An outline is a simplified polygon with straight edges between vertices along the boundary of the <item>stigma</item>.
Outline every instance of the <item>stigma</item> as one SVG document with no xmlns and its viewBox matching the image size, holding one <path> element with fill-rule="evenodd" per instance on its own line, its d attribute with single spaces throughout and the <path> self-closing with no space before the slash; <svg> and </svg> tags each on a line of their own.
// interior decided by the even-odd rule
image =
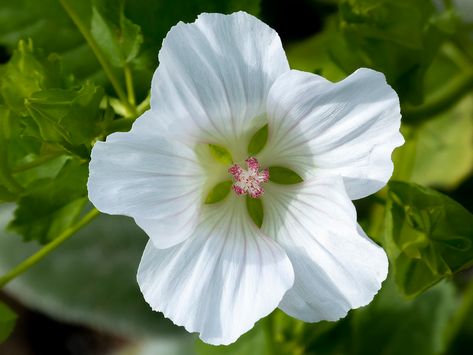
<svg viewBox="0 0 473 355">
<path fill-rule="evenodd" d="M 260 170 L 260 165 L 257 159 L 253 157 L 251 157 L 245 160 L 247 169 L 243 169 L 240 165 L 236 164 L 233 165 L 227 170 L 233 177 L 234 182 L 232 186 L 233 191 L 238 195 L 243 195 L 247 194 L 252 198 L 260 198 L 264 193 L 264 189 L 261 185 L 269 180 L 269 169 Z"/>
</svg>

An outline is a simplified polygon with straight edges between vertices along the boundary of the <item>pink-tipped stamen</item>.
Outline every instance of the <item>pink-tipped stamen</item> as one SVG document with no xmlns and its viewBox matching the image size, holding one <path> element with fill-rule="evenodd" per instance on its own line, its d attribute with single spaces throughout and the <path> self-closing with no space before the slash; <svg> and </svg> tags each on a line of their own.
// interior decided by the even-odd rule
<svg viewBox="0 0 473 355">
<path fill-rule="evenodd" d="M 237 195 L 243 195 L 247 194 L 253 198 L 259 198 L 264 194 L 264 190 L 261 184 L 267 182 L 269 179 L 269 170 L 267 169 L 260 171 L 260 165 L 257 159 L 253 157 L 251 157 L 245 160 L 247 166 L 246 170 L 237 164 L 232 165 L 227 171 L 233 176 L 234 182 L 232 188 Z"/>
</svg>

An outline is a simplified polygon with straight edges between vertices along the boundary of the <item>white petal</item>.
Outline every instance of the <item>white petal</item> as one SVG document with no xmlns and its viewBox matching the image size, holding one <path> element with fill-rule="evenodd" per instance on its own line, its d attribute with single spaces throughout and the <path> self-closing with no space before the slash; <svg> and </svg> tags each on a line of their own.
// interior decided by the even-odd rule
<svg viewBox="0 0 473 355">
<path fill-rule="evenodd" d="M 146 248 L 138 272 L 138 282 L 145 299 L 154 310 L 162 312 L 176 324 L 184 326 L 189 332 L 199 332 L 201 340 L 214 345 L 232 343 L 241 335 L 253 327 L 257 320 L 267 315 L 277 307 L 287 289 L 292 286 L 294 276 L 291 264 L 282 248 L 266 236 L 249 220 L 243 203 L 244 199 L 233 203 L 227 202 L 222 206 L 207 206 L 203 214 L 203 220 L 194 234 L 182 244 L 163 250 L 156 249 L 149 242 Z"/>
<path fill-rule="evenodd" d="M 386 82 L 383 74 L 367 69 L 359 69 L 340 83 L 332 83 L 314 74 L 296 71 L 291 71 L 281 76 L 272 87 L 268 98 L 269 138 L 266 156 L 260 160 L 266 165 L 275 163 L 292 167 L 307 178 L 317 171 L 328 171 L 333 174 L 343 176 L 346 188 L 351 199 L 362 198 L 375 192 L 384 186 L 392 175 L 393 168 L 391 154 L 395 147 L 402 145 L 404 141 L 399 131 L 401 119 L 399 101 L 396 93 Z"/>
<path fill-rule="evenodd" d="M 107 137 L 107 142 L 96 142 L 92 151 L 88 184 L 89 199 L 100 211 L 111 214 L 119 214 L 134 217 L 137 223 L 150 237 L 157 248 L 165 248 L 181 242 L 191 234 L 197 222 L 199 212 L 203 199 L 204 176 L 193 150 L 186 145 L 160 136 L 159 127 L 153 111 L 149 111 L 135 121 L 131 131 L 126 133 L 115 133 Z"/>
<path fill-rule="evenodd" d="M 286 57 L 277 33 L 258 19 L 241 11 L 230 15 L 202 13 L 195 22 L 190 24 L 179 23 L 170 30 L 165 39 L 159 54 L 159 66 L 153 78 L 151 106 L 162 111 L 166 126 L 173 135 L 179 134 L 216 144 L 226 144 L 237 139 L 251 127 L 255 118 L 265 112 L 266 99 L 270 88 L 276 78 L 289 69 Z"/>
<path fill-rule="evenodd" d="M 277 242 L 285 249 L 293 265 L 295 276 L 294 286 L 286 294 L 279 307 L 288 314 L 305 321 L 312 322 L 323 320 L 336 320 L 346 315 L 348 310 L 368 304 L 380 288 L 382 281 L 387 277 L 388 263 L 384 250 L 367 238 L 357 224 L 355 208 L 346 193 L 340 177 L 325 177 L 317 176 L 299 185 L 287 186 L 268 184 L 264 201 L 265 215 L 262 230 L 267 234 L 275 237 Z"/>
</svg>

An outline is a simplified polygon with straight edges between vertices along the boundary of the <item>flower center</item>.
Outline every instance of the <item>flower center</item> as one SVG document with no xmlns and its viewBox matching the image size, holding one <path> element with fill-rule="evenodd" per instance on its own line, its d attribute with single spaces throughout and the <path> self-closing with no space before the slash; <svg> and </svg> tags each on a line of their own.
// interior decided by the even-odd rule
<svg viewBox="0 0 473 355">
<path fill-rule="evenodd" d="M 247 166 L 246 170 L 237 164 L 232 165 L 228 170 L 228 171 L 233 177 L 234 182 L 232 188 L 237 195 L 243 195 L 248 194 L 252 198 L 258 198 L 262 196 L 265 191 L 261 185 L 269 180 L 269 169 L 260 170 L 260 165 L 257 159 L 253 157 L 251 157 L 245 160 Z"/>
</svg>

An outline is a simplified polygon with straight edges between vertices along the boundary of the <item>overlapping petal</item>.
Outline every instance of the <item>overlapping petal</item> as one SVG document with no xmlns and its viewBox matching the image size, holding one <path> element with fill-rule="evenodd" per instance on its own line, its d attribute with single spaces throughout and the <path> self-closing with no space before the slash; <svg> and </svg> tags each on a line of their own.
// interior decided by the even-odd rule
<svg viewBox="0 0 473 355">
<path fill-rule="evenodd" d="M 395 147 L 402 145 L 404 141 L 399 131 L 401 119 L 399 101 L 396 93 L 386 82 L 383 74 L 367 69 L 359 69 L 340 83 L 332 83 L 317 75 L 293 70 L 282 75 L 271 88 L 267 103 L 269 122 L 269 139 L 265 157 L 261 159 L 266 165 L 275 163 L 293 168 L 307 178 L 317 171 L 326 171 L 343 177 L 346 188 L 351 199 L 362 198 L 377 191 L 384 186 L 391 176 L 393 169 L 391 154 Z"/>
<path fill-rule="evenodd" d="M 251 328 L 257 320 L 265 316 L 277 307 L 287 289 L 292 286 L 294 276 L 291 264 L 283 249 L 259 230 L 248 218 L 243 201 L 232 198 L 233 202 L 228 201 L 222 206 L 209 206 L 204 210 L 201 222 L 193 235 L 182 244 L 163 250 L 156 249 L 150 242 L 146 247 L 138 272 L 138 282 L 146 300 L 154 310 L 160 311 L 178 325 L 183 325 L 189 332 L 199 332 L 202 340 L 212 344 L 229 344 Z"/>
<path fill-rule="evenodd" d="M 380 288 L 382 281 L 387 277 L 388 263 L 385 252 L 368 238 L 357 224 L 355 208 L 345 191 L 342 178 L 335 176 L 317 176 L 299 185 L 286 186 L 271 184 L 267 187 L 264 204 L 265 208 L 265 218 L 262 228 L 263 232 L 273 237 L 286 251 L 294 268 L 295 278 L 294 285 L 286 294 L 279 307 L 288 314 L 302 320 L 312 322 L 323 320 L 336 320 L 346 315 L 348 310 L 368 304 Z"/>
<path fill-rule="evenodd" d="M 106 142 L 97 142 L 92 151 L 88 184 L 89 198 L 100 211 L 111 214 L 119 214 L 134 217 L 138 225 L 144 229 L 158 248 L 165 248 L 181 242 L 191 234 L 197 222 L 203 199 L 203 186 L 205 177 L 193 149 L 182 143 L 160 136 L 161 126 L 154 113 L 150 111 L 136 121 L 131 131 L 126 133 L 115 133 L 109 136 Z"/>
<path fill-rule="evenodd" d="M 152 91 L 151 106 L 161 112 L 166 126 L 174 136 L 183 135 L 188 138 L 218 144 L 234 144 L 255 124 L 254 119 L 265 112 L 265 104 L 270 87 L 279 75 L 289 70 L 288 63 L 278 35 L 274 30 L 256 18 L 243 12 L 228 15 L 202 13 L 195 22 L 190 24 L 179 23 L 170 30 L 164 41 L 159 54 L 159 66 L 155 73 L 152 83 Z"/>
<path fill-rule="evenodd" d="M 306 321 L 335 320 L 345 316 L 348 310 L 368 304 L 386 278 L 388 265 L 385 252 L 367 237 L 356 222 L 356 212 L 350 199 L 360 198 L 375 192 L 385 185 L 392 173 L 391 152 L 404 141 L 399 131 L 400 117 L 398 97 L 381 74 L 367 69 L 361 69 L 339 83 L 332 83 L 316 75 L 290 70 L 278 34 L 255 17 L 241 12 L 229 15 L 203 14 L 192 24 L 180 23 L 171 29 L 163 43 L 159 56 L 160 64 L 153 78 L 151 94 L 151 110 L 136 120 L 131 132 L 110 134 L 106 142 L 97 142 L 93 149 L 88 186 L 90 200 L 104 213 L 130 215 L 151 238 L 144 252 L 137 276 L 142 293 L 151 307 L 191 332 L 199 332 L 202 340 L 212 344 L 229 344 L 278 306 L 288 314 Z M 197 152 L 206 143 L 221 145 L 231 151 L 234 161 L 246 159 L 248 139 L 268 117 L 268 143 L 258 158 L 264 167 L 279 166 L 291 168 L 305 178 L 302 184 L 287 186 L 265 184 L 263 227 L 259 230 L 248 215 L 244 200 L 233 195 L 214 205 L 204 205 L 204 194 L 225 168 L 215 168 Z"/>
</svg>

